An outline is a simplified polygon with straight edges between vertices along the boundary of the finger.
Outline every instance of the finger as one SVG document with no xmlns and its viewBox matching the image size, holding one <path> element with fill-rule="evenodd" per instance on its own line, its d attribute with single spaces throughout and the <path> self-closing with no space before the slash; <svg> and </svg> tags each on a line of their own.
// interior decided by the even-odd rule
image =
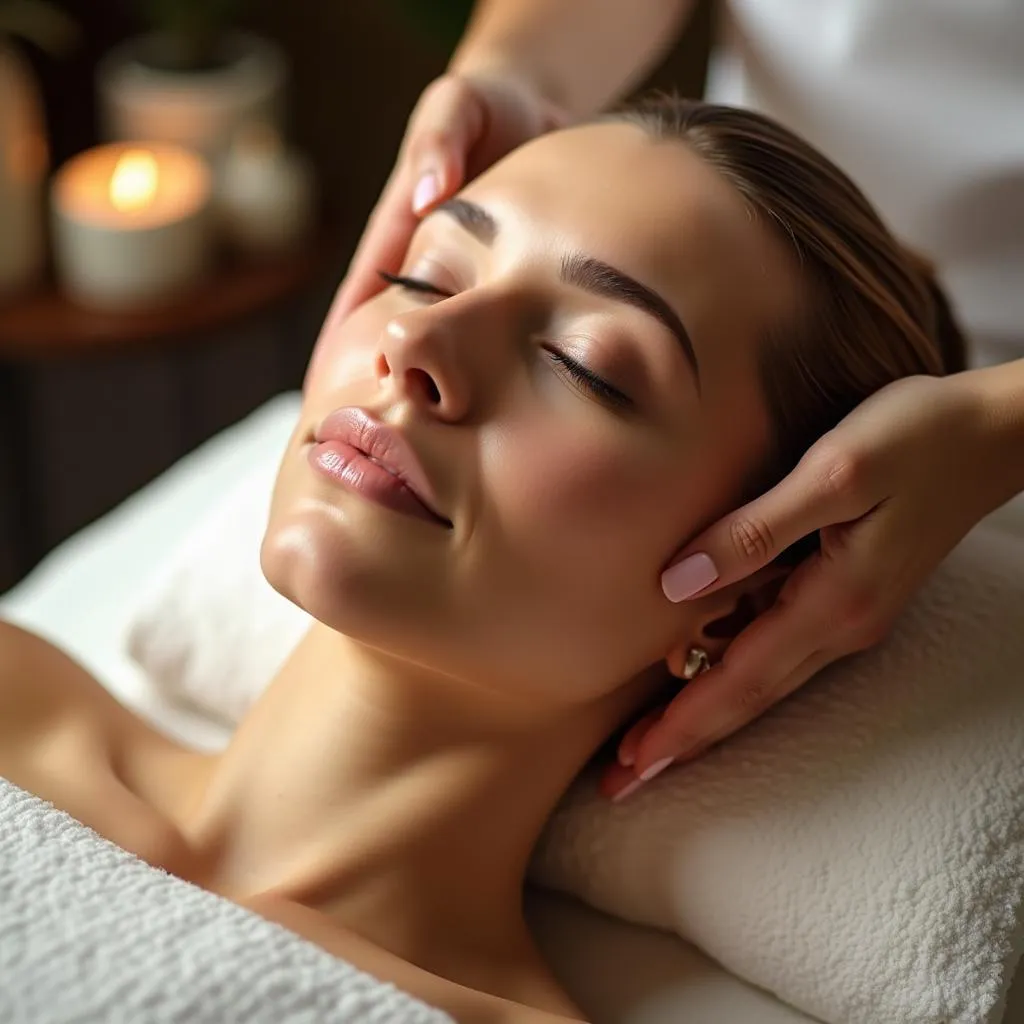
<svg viewBox="0 0 1024 1024">
<path fill-rule="evenodd" d="M 847 651 L 841 638 L 830 623 L 840 601 L 818 555 L 795 571 L 775 604 L 759 616 L 730 644 L 722 661 L 684 687 L 644 737 L 636 754 L 634 770 L 639 777 L 667 758 L 685 759 L 744 726 L 806 681 L 811 673 Z"/>
<path fill-rule="evenodd" d="M 630 769 L 635 755 L 630 751 L 635 751 L 646 730 L 653 724 L 664 710 L 664 703 L 659 703 L 630 725 L 625 734 L 618 739 L 614 758 L 610 760 L 602 757 L 601 762 L 603 766 L 598 786 L 599 791 L 610 797 L 635 777 Z"/>
<path fill-rule="evenodd" d="M 821 579 L 821 569 L 807 565 L 800 567 L 812 583 L 805 594 L 797 579 L 798 599 L 789 604 L 780 597 L 780 604 L 763 614 L 734 640 L 721 664 L 692 680 L 666 708 L 657 708 L 632 726 L 621 743 L 618 762 L 604 770 L 600 791 L 613 800 L 622 800 L 676 761 L 691 760 L 754 719 L 802 685 L 843 651 L 828 651 L 818 645 L 822 632 L 821 625 L 801 615 L 802 606 L 821 607 L 820 587 L 814 587 L 816 577 Z M 809 642 L 811 649 L 804 657 L 792 653 L 805 648 Z M 775 665 L 774 673 L 764 671 L 765 664 Z M 744 685 L 743 679 L 754 679 L 752 685 Z"/>
<path fill-rule="evenodd" d="M 617 762 L 613 762 L 605 767 L 598 783 L 598 792 L 607 799 L 614 801 L 625 799 L 642 784 L 631 769 L 623 766 Z"/>
<path fill-rule="evenodd" d="M 665 710 L 665 705 L 659 704 L 633 724 L 621 741 L 617 753 L 617 760 L 607 765 L 602 773 L 598 788 L 603 795 L 612 800 L 624 799 L 639 786 L 637 777 L 631 769 L 635 762 L 636 753 L 645 735 Z"/>
<path fill-rule="evenodd" d="M 630 770 L 617 765 L 613 766 L 617 771 L 607 771 L 601 783 L 600 791 L 614 801 L 618 802 L 628 797 L 643 785 L 674 764 L 684 761 L 693 761 L 719 742 L 731 735 L 748 721 L 743 721 L 738 725 L 732 725 L 719 735 L 711 735 L 702 743 L 688 752 L 685 757 L 663 757 L 652 762 L 648 769 L 641 770 L 638 764 L 628 778 L 621 777 Z M 775 703 L 796 690 L 834 659 L 827 651 L 819 650 L 811 654 L 795 667 L 778 690 Z"/>
<path fill-rule="evenodd" d="M 370 219 L 340 288 L 337 292 L 325 317 L 308 363 L 303 383 L 303 391 L 307 388 L 309 381 L 317 376 L 326 341 L 353 310 L 371 298 L 386 285 L 378 272 L 384 269 L 393 273 L 399 270 L 417 221 L 409 211 L 401 190 L 392 180 L 385 189 Z"/>
<path fill-rule="evenodd" d="M 464 80 L 449 76 L 437 80 L 426 90 L 410 122 L 404 157 L 412 177 L 411 208 L 418 215 L 422 215 L 435 205 L 454 194 L 464 183 L 468 155 L 482 135 L 485 123 L 483 106 L 473 86 Z"/>
<path fill-rule="evenodd" d="M 456 192 L 463 183 L 467 154 L 479 137 L 484 123 L 483 111 L 473 90 L 462 81 L 446 78 L 438 80 L 428 87 L 411 117 L 398 162 L 370 218 L 328 317 L 330 324 L 338 323 L 385 286 L 378 271 L 399 272 L 421 215 Z"/>
<path fill-rule="evenodd" d="M 851 486 L 847 474 L 836 469 L 838 462 L 817 456 L 803 459 L 791 473 L 765 494 L 719 520 L 686 546 L 662 574 L 662 588 L 669 600 L 676 602 L 707 594 L 750 575 L 771 562 L 788 547 L 817 530 L 855 519 L 867 512 L 880 500 L 861 485 Z"/>
<path fill-rule="evenodd" d="M 408 171 L 399 168 L 390 180 L 370 217 L 328 316 L 327 324 L 336 325 L 385 286 L 379 271 L 394 273 L 399 271 L 419 219 L 411 210 L 411 187 Z"/>
<path fill-rule="evenodd" d="M 631 726 L 619 744 L 617 754 L 617 762 L 624 767 L 630 767 L 635 763 L 637 750 L 643 737 L 652 725 L 658 720 L 665 709 L 665 705 L 660 705 L 644 715 Z"/>
</svg>

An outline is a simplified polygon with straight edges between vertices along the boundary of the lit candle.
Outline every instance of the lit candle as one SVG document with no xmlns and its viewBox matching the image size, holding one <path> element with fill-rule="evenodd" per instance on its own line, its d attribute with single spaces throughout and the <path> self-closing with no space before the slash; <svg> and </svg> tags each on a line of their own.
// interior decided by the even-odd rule
<svg viewBox="0 0 1024 1024">
<path fill-rule="evenodd" d="M 202 276 L 208 256 L 212 175 L 203 159 L 184 148 L 158 143 L 118 143 L 89 149 L 68 161 L 55 175 L 51 195 L 54 258 L 59 277 L 70 295 L 86 305 L 105 307 L 129 307 L 164 302 L 184 292 Z"/>
</svg>

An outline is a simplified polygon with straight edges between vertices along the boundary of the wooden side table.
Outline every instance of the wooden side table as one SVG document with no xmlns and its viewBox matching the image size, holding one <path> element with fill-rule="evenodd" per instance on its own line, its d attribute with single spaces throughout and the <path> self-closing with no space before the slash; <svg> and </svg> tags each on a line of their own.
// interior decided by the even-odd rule
<svg viewBox="0 0 1024 1024">
<path fill-rule="evenodd" d="M 77 307 L 51 283 L 0 308 L 0 592 L 16 581 L 56 544 L 124 499 L 198 444 L 283 389 L 297 387 L 333 290 L 340 260 L 330 237 L 321 237 L 293 256 L 263 263 L 223 262 L 200 288 L 171 305 L 135 312 L 103 312 Z"/>
</svg>

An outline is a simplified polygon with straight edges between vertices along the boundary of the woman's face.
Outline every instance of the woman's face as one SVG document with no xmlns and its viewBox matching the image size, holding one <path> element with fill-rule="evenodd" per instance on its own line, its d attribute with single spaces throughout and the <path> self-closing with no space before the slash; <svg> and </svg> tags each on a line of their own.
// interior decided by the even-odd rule
<svg viewBox="0 0 1024 1024">
<path fill-rule="evenodd" d="M 631 124 L 597 124 L 550 134 L 511 154 L 420 224 L 401 273 L 411 282 L 393 284 L 342 321 L 325 325 L 297 427 L 281 465 L 262 554 L 270 583 L 329 627 L 404 659 L 456 678 L 572 702 L 605 693 L 660 659 L 691 630 L 698 605 L 673 606 L 660 591 L 660 573 L 681 543 L 734 502 L 741 483 L 764 456 L 770 431 L 754 365 L 761 336 L 796 310 L 798 276 L 786 248 L 754 217 L 730 185 L 682 143 L 654 140 Z M 341 442 L 313 443 L 329 435 L 373 447 L 366 434 L 353 435 L 354 407 L 398 434 L 416 454 L 443 522 L 411 513 L 417 506 L 406 492 L 382 505 L 377 471 Z"/>
</svg>

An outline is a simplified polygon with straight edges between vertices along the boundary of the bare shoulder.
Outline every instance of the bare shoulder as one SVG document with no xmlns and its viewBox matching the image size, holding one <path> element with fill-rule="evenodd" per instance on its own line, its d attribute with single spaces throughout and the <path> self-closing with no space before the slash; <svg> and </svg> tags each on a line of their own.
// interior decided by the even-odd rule
<svg viewBox="0 0 1024 1024">
<path fill-rule="evenodd" d="M 461 985 L 426 971 L 378 946 L 336 923 L 324 914 L 290 900 L 279 899 L 270 892 L 236 902 L 263 917 L 280 924 L 379 980 L 391 983 L 424 1002 L 444 1011 L 460 1024 L 581 1024 L 582 1018 L 564 1016 L 529 1007 Z"/>
<path fill-rule="evenodd" d="M 127 742 L 161 740 L 160 735 L 119 701 L 84 667 L 68 654 L 41 636 L 8 622 L 0 621 L 0 763 L 7 752 L 22 751 L 36 745 L 42 736 L 51 736 L 56 732 L 75 735 L 83 741 L 88 737 L 111 748 Z"/>
<path fill-rule="evenodd" d="M 147 862 L 169 869 L 184 857 L 185 843 L 175 826 L 149 802 L 145 794 L 126 784 L 117 767 L 127 768 L 129 750 L 136 758 L 142 751 L 157 751 L 169 744 L 117 700 L 81 665 L 46 639 L 8 623 L 0 622 L 0 776 L 52 804 Z"/>
<path fill-rule="evenodd" d="M 23 749 L 63 722 L 80 719 L 84 712 L 91 719 L 102 711 L 107 701 L 121 712 L 126 712 L 82 666 L 44 638 L 12 624 L 0 621 L 0 755 L 13 749 Z M 108 706 L 107 711 L 117 715 L 117 711 Z"/>
</svg>

